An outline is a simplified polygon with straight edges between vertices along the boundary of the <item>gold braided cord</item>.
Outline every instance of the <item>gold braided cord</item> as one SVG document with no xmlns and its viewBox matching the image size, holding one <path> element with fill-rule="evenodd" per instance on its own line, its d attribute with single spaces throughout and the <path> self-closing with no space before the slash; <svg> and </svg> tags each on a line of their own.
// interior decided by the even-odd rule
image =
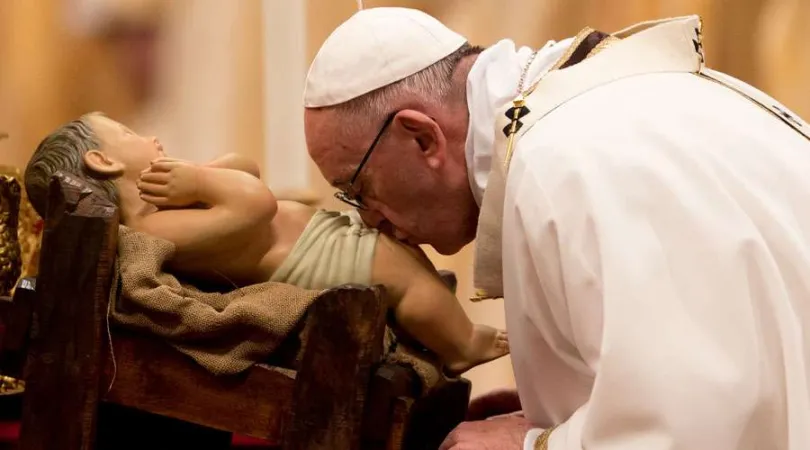
<svg viewBox="0 0 810 450">
<path fill-rule="evenodd" d="M 548 450 L 548 442 L 550 438 L 552 432 L 556 429 L 558 425 L 555 425 L 543 431 L 543 433 L 539 436 L 535 442 L 534 450 Z"/>
</svg>

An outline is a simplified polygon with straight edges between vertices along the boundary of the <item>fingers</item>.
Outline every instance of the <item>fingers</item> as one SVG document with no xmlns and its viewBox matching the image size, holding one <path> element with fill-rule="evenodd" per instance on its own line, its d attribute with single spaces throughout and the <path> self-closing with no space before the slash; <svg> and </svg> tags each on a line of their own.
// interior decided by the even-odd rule
<svg viewBox="0 0 810 450">
<path fill-rule="evenodd" d="M 524 418 L 525 420 L 525 415 L 523 411 L 515 411 L 517 412 L 513 412 L 500 415 L 491 416 L 483 420 L 490 420 L 488 421 L 496 420 L 512 418 Z"/>
<path fill-rule="evenodd" d="M 167 184 L 171 178 L 169 173 L 163 172 L 145 172 L 140 175 L 140 181 L 143 182 L 157 184 Z"/>
<path fill-rule="evenodd" d="M 152 172 L 150 167 L 142 172 L 136 185 L 138 189 L 141 199 L 157 206 L 163 206 L 167 205 L 168 201 L 169 188 L 168 184 L 171 180 L 170 169 L 165 171 Z M 171 162 L 165 161 L 160 163 L 162 168 Z"/>
<path fill-rule="evenodd" d="M 141 182 L 137 183 L 137 187 L 142 195 L 161 196 L 166 197 L 169 193 L 169 188 L 167 184 L 163 184 L 147 182 Z"/>
<path fill-rule="evenodd" d="M 141 193 L 140 198 L 146 202 L 154 205 L 160 207 L 169 206 L 168 199 L 167 197 L 157 196 Z"/>
<path fill-rule="evenodd" d="M 494 448 L 482 443 L 481 434 L 476 432 L 475 424 L 468 422 L 463 422 L 449 433 L 441 444 L 438 450 L 472 450 L 485 448 L 489 449 Z"/>
<path fill-rule="evenodd" d="M 172 162 L 189 163 L 186 161 L 181 159 L 164 156 L 155 159 L 151 161 L 151 163 L 162 162 Z"/>
<path fill-rule="evenodd" d="M 472 400 L 468 408 L 466 420 L 482 420 L 493 416 L 511 413 L 522 409 L 519 397 L 516 390 L 497 390 Z"/>
<path fill-rule="evenodd" d="M 184 165 L 184 163 L 180 161 L 176 160 L 167 160 L 159 159 L 152 162 L 149 169 L 148 168 L 148 172 L 154 173 L 169 172 L 173 169 Z"/>
<path fill-rule="evenodd" d="M 457 449 L 458 439 L 457 441 L 456 431 L 451 431 L 445 439 L 441 444 L 438 450 L 453 450 Z"/>
</svg>

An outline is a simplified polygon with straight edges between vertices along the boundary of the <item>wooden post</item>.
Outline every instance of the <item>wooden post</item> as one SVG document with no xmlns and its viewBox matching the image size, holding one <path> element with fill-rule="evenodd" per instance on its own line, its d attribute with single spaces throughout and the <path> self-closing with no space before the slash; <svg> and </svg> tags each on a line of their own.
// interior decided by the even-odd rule
<svg viewBox="0 0 810 450">
<path fill-rule="evenodd" d="M 96 425 L 102 364 L 103 346 L 107 345 L 106 330 L 107 307 L 117 242 L 118 208 L 69 174 L 58 173 L 51 181 L 39 272 L 35 296 L 20 438 L 20 450 L 92 450 Z"/>
<path fill-rule="evenodd" d="M 411 369 L 397 364 L 383 364 L 374 372 L 369 389 L 369 396 L 366 402 L 366 412 L 364 420 L 363 445 L 363 450 L 401 450 L 408 415 L 413 398 L 417 396 L 420 390 L 420 383 L 416 373 Z"/>
<path fill-rule="evenodd" d="M 306 320 L 303 354 L 294 389 L 294 403 L 285 432 L 283 443 L 283 450 L 350 449 L 361 449 L 362 427 L 365 403 L 372 372 L 381 359 L 386 320 L 387 306 L 381 295 L 382 287 L 351 287 L 345 286 L 329 290 L 319 297 L 311 307 Z"/>
</svg>

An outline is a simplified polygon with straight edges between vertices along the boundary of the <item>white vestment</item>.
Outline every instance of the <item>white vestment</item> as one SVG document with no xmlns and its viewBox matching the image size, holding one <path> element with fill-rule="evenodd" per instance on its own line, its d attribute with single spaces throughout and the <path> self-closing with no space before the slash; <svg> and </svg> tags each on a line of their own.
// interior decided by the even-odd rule
<svg viewBox="0 0 810 450">
<path fill-rule="evenodd" d="M 688 450 L 810 450 L 810 141 L 771 112 L 729 88 L 690 73 L 673 71 L 629 76 L 588 88 L 555 106 L 517 139 L 504 187 L 502 226 L 503 294 L 515 376 L 525 414 L 538 427 L 557 425 L 549 440 L 548 449 Z M 493 150 L 473 145 L 467 158 L 473 172 L 477 171 L 474 154 Z M 484 70 L 474 68 L 468 86 L 486 88 L 474 75 Z M 773 101 L 800 126 L 807 127 L 797 116 Z M 471 124 L 471 128 L 501 130 L 487 123 Z M 503 105 L 485 106 L 501 115 Z"/>
</svg>

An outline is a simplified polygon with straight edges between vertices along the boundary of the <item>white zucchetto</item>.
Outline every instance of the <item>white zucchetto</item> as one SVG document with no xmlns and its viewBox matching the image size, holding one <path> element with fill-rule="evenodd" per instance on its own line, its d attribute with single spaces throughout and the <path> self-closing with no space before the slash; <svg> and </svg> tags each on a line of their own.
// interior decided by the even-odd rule
<svg viewBox="0 0 810 450">
<path fill-rule="evenodd" d="M 394 83 L 427 68 L 458 50 L 468 40 L 433 17 L 419 10 L 399 7 L 377 7 L 360 10 L 334 30 L 323 44 L 312 62 L 305 82 L 304 107 L 311 108 L 332 106 L 354 99 L 377 89 Z"/>
</svg>

